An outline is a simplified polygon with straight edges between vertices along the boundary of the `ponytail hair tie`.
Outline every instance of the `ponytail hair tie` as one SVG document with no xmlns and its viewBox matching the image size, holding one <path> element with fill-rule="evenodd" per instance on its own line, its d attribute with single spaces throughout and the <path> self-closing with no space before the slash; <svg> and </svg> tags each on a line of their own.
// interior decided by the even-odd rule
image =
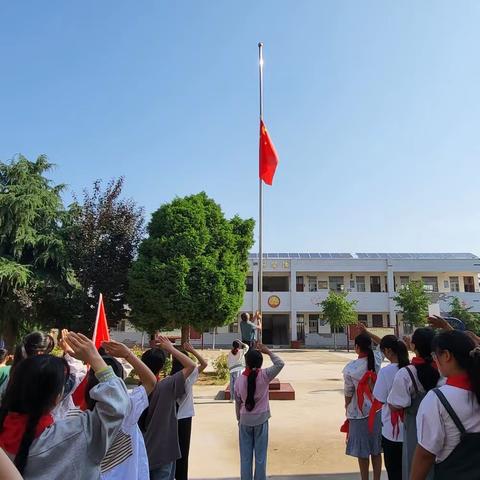
<svg viewBox="0 0 480 480">
<path fill-rule="evenodd" d="M 480 358 L 480 346 L 479 348 L 478 346 L 471 350 L 469 354 L 471 358 L 478 359 Z"/>
</svg>

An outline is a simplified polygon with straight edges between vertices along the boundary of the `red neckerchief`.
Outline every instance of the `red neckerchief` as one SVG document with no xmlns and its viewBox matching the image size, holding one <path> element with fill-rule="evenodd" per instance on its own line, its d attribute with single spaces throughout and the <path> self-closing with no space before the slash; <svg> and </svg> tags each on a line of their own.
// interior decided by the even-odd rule
<svg viewBox="0 0 480 480">
<path fill-rule="evenodd" d="M 363 376 L 359 382 L 357 389 L 357 402 L 361 412 L 363 411 L 363 407 L 365 399 L 365 395 L 372 403 L 373 401 L 372 387 L 375 383 L 377 378 L 376 372 L 368 370 Z"/>
<path fill-rule="evenodd" d="M 422 357 L 418 357 L 416 356 L 412 358 L 411 363 L 411 364 L 415 366 L 427 364 L 427 362 Z M 432 361 L 431 364 L 432 367 L 436 369 L 438 369 L 437 365 L 435 361 Z"/>
<path fill-rule="evenodd" d="M 391 411 L 391 422 L 393 429 L 393 435 L 397 440 L 400 432 L 400 422 L 404 423 L 404 410 L 402 409 L 400 410 Z"/>
<path fill-rule="evenodd" d="M 256 373 L 258 376 L 258 372 L 262 369 L 250 369 L 248 366 L 243 372 L 242 374 L 245 376 L 249 377 L 252 373 Z"/>
<path fill-rule="evenodd" d="M 368 427 L 369 425 L 369 432 L 372 433 L 374 429 L 374 427 L 376 415 L 382 408 L 384 404 L 377 399 L 375 398 L 372 404 L 369 414 Z"/>
<path fill-rule="evenodd" d="M 16 455 L 19 449 L 26 427 L 28 419 L 28 415 L 14 412 L 9 412 L 5 418 L 3 428 L 0 434 L 0 446 L 9 453 L 13 455 Z M 43 431 L 54 423 L 53 417 L 49 414 L 41 416 L 35 431 L 35 438 L 39 437 Z"/>
<path fill-rule="evenodd" d="M 346 441 L 348 441 L 349 433 L 349 421 L 347 418 L 342 425 L 341 424 L 340 431 L 341 433 L 345 433 L 346 435 Z"/>
<path fill-rule="evenodd" d="M 457 375 L 449 376 L 447 379 L 446 384 L 452 386 L 466 390 L 471 391 L 473 390 L 470 380 L 467 374 L 459 374 L 461 375 Z"/>
<path fill-rule="evenodd" d="M 358 355 L 358 359 L 365 358 L 369 357 L 368 356 L 368 353 L 362 352 L 359 354 Z"/>
</svg>

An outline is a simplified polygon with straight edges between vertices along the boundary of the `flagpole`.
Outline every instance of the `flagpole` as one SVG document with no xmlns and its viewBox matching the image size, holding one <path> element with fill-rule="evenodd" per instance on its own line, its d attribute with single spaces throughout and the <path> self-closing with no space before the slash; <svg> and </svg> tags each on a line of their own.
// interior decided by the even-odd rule
<svg viewBox="0 0 480 480">
<path fill-rule="evenodd" d="M 259 178 L 259 284 L 258 307 L 259 314 L 262 315 L 262 304 L 263 282 L 263 182 L 261 178 Z M 259 111 L 260 121 L 263 121 L 263 46 L 263 42 L 258 43 L 259 53 Z M 260 329 L 260 336 L 259 340 L 262 341 L 262 329 Z"/>
</svg>

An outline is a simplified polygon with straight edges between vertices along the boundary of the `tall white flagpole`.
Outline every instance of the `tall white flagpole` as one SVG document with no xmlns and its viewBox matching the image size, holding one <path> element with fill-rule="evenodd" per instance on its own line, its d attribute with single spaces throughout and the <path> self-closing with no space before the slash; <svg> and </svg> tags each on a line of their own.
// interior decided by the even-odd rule
<svg viewBox="0 0 480 480">
<path fill-rule="evenodd" d="M 258 310 L 261 316 L 262 312 L 262 304 L 263 282 L 263 182 L 261 178 L 259 178 L 259 257 L 259 281 Z M 264 65 L 263 56 L 263 43 L 258 43 L 259 53 L 259 113 L 260 121 L 263 121 L 263 63 Z M 262 333 L 260 330 L 260 342 Z"/>
</svg>

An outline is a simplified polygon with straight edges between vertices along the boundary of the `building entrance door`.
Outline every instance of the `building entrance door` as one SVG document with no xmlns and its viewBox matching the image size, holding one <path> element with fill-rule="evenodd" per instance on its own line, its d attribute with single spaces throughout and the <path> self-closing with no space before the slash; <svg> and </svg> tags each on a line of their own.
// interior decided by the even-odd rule
<svg viewBox="0 0 480 480">
<path fill-rule="evenodd" d="M 262 339 L 263 343 L 267 345 L 290 345 L 289 322 L 289 314 L 263 314 L 262 321 L 263 328 Z"/>
</svg>

